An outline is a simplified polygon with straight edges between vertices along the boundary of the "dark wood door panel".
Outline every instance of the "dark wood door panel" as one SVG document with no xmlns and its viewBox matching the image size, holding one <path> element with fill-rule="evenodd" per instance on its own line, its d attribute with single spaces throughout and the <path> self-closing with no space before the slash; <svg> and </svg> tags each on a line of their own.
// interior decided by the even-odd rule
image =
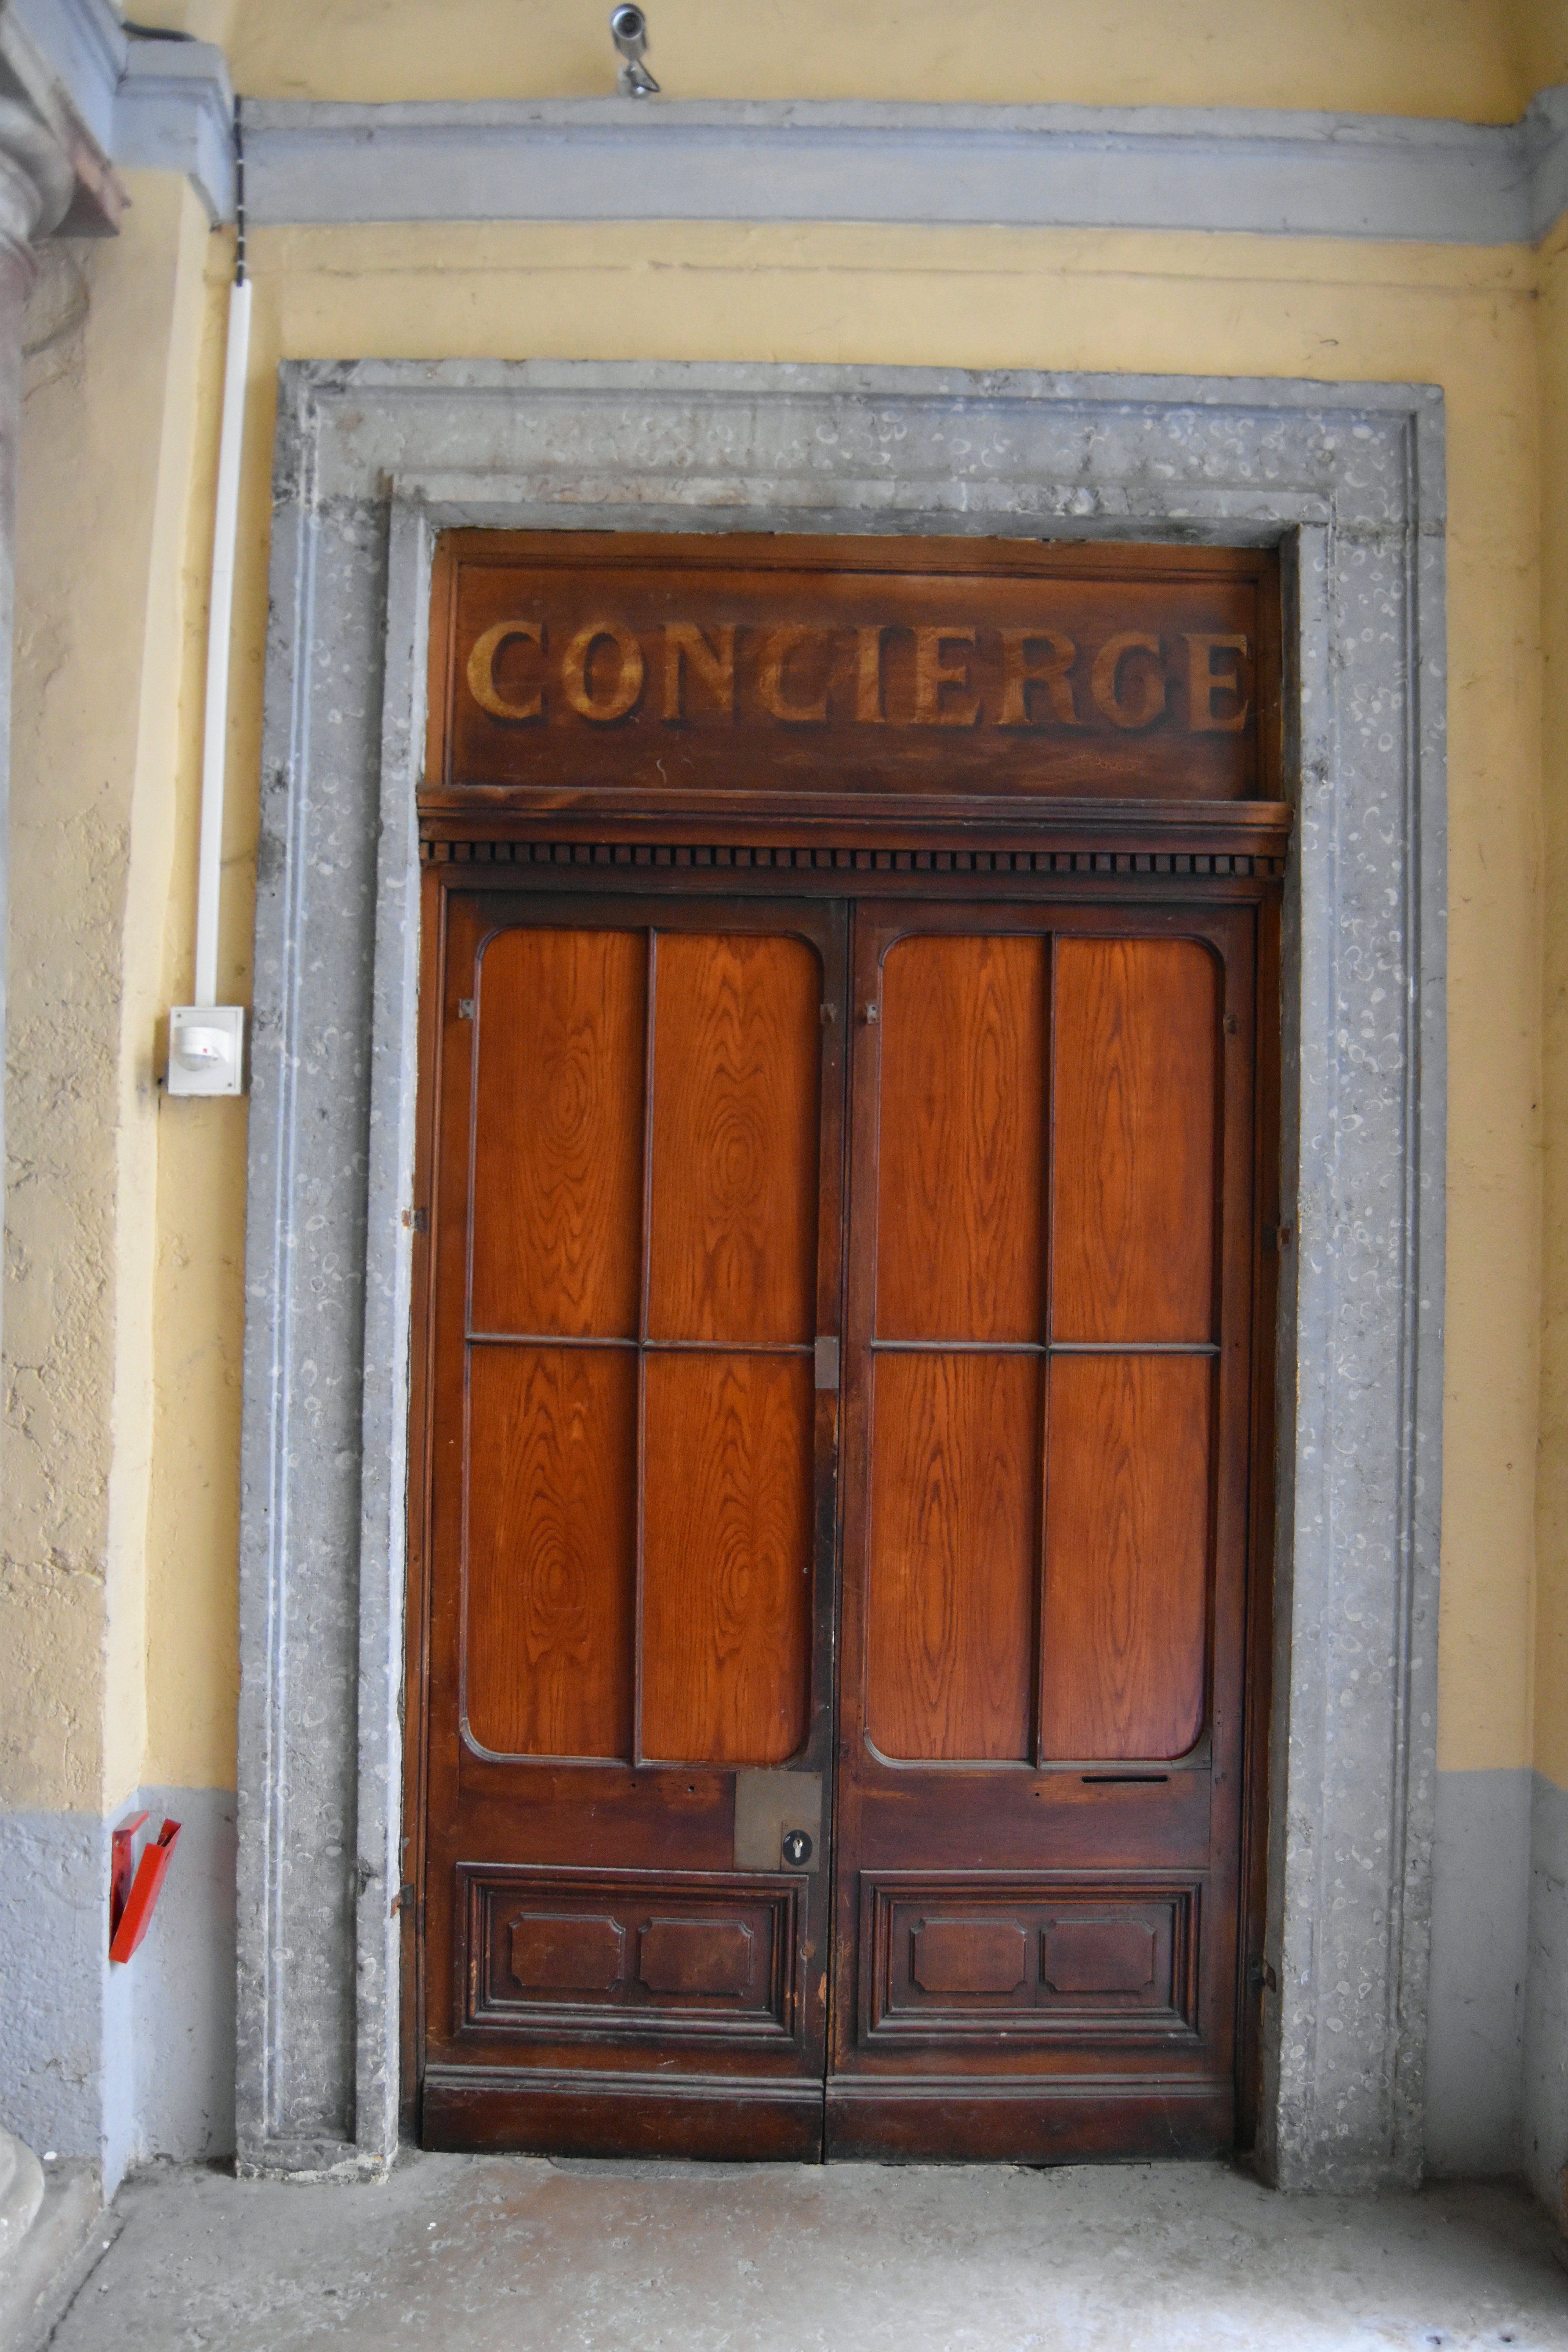
<svg viewBox="0 0 1568 2352">
<path fill-rule="evenodd" d="M 1203 1883 L 1145 1873 L 1127 1876 L 965 1873 L 952 1877 L 902 1871 L 861 1878 L 861 2030 L 865 2040 L 943 2050 L 952 2063 L 979 2051 L 1014 2064 L 1025 2053 L 1049 2051 L 1057 2066 L 1103 2070 L 1115 2051 L 1137 2050 L 1140 2063 L 1190 2062 L 1197 2039 L 1198 1967 Z"/>
<path fill-rule="evenodd" d="M 692 2070 L 650 2076 L 623 2066 L 516 2067 L 503 2063 L 455 2066 L 436 2060 L 425 2071 L 421 2104 L 421 2144 L 428 2149 L 540 2151 L 563 2156 L 795 2162 L 818 2162 L 823 2152 L 824 2099 L 821 2077 L 796 2081 Z"/>
<path fill-rule="evenodd" d="M 837 1341 L 841 1249 L 844 914 L 803 905 L 511 901 L 458 897 L 447 906 L 440 971 L 433 1248 L 424 2031 L 432 2136 L 443 2112 L 470 2114 L 471 2070 L 495 2114 L 553 2116 L 548 2076 L 581 2073 L 607 2115 L 631 2112 L 606 2081 L 623 2072 L 725 2078 L 731 2122 L 721 2129 L 661 2081 L 681 2141 L 741 2153 L 753 2124 L 798 2147 L 802 2109 L 779 2086 L 815 2083 L 819 2137 L 829 1853 L 772 1876 L 734 1867 L 735 1769 L 791 1765 L 805 1773 L 817 1829 L 828 1763 L 837 1391 L 813 1383 L 819 1334 Z M 772 2085 L 754 2115 L 747 2085 Z"/>
<path fill-rule="evenodd" d="M 729 933 L 666 938 L 657 948 L 647 1330 L 657 1339 L 786 1345 L 815 1338 L 822 971 L 816 953 L 800 939 Z"/>
<path fill-rule="evenodd" d="M 1047 1036 L 1049 950 L 1045 937 L 984 934 L 961 937 L 921 934 L 897 940 L 884 960 L 879 994 L 879 1214 L 877 1238 L 878 1332 L 888 1340 L 1028 1341 L 1039 1338 L 1044 1258 Z"/>
<path fill-rule="evenodd" d="M 882 2161 L 976 2161 L 1063 2165 L 1105 2158 L 1136 2161 L 1205 2158 L 1230 2151 L 1235 2141 L 1235 2094 L 1231 2083 L 1202 2073 L 1184 2080 L 1117 2067 L 1099 2073 L 991 2075 L 981 2084 L 972 2075 L 930 2074 L 900 2080 L 836 2075 L 827 2082 L 824 2146 L 829 2159 Z"/>
<path fill-rule="evenodd" d="M 1061 1342 L 1191 1343 L 1213 1338 L 1220 968 L 1211 950 L 1198 939 L 1062 938 L 1056 953 L 1053 1076 L 1052 1333 Z"/>
<path fill-rule="evenodd" d="M 890 1759 L 1028 1759 L 1032 1753 L 1041 1379 L 1037 1358 L 935 1350 L 880 1356 L 874 1372 L 869 1553 L 866 1573 L 867 1638 L 865 1735 Z"/>
<path fill-rule="evenodd" d="M 1247 1454 L 1252 1334 L 1255 921 L 1252 912 L 861 905 L 856 918 L 850 1273 L 846 1314 L 846 1505 L 833 2037 L 827 2097 L 828 2152 L 1009 2153 L 1080 2134 L 1085 2151 L 1173 2133 L 1189 2147 L 1216 2147 L 1232 2127 Z M 1089 2124 L 1078 2078 L 1098 2084 L 1115 2125 Z"/>
<path fill-rule="evenodd" d="M 458 1865 L 458 1885 L 464 1917 L 465 1975 L 458 1992 L 462 2026 L 525 2042 L 535 2054 L 583 2042 L 602 2052 L 607 2031 L 637 2042 L 698 2046 L 786 2043 L 799 2037 L 805 1989 L 799 1966 L 802 1882 L 664 1870 L 618 1873 Z"/>
<path fill-rule="evenodd" d="M 614 1758 L 630 1755 L 633 1725 L 636 1543 L 637 1363 L 628 1350 L 520 1345 L 475 1347 L 468 1363 L 470 1465 L 463 1606 L 462 1722 L 473 1745 L 496 1754 Z"/>
<path fill-rule="evenodd" d="M 1205 1720 L 1208 1634 L 1214 1368 L 1208 1355 L 1115 1353 L 1063 1356 L 1051 1365 L 1042 1632 L 1040 1748 L 1043 1757 L 1171 1760 L 1194 1747 Z"/>
<path fill-rule="evenodd" d="M 1234 2133 L 1258 1182 L 1257 904 L 841 901 L 445 890 L 434 1009 L 427 1663 L 421 2055 L 426 2144 L 725 2156 L 1066 2157 L 1215 2152 Z M 822 1849 L 800 1870 L 737 1868 L 735 1775 L 780 1768 L 830 1784 Z"/>
<path fill-rule="evenodd" d="M 645 1758 L 736 1765 L 780 1764 L 802 1748 L 809 1728 L 810 1612 L 812 1550 L 811 1480 L 814 1402 L 810 1360 L 802 1355 L 716 1353 L 658 1357 L 648 1365 L 643 1555 L 641 1747 Z"/>
<path fill-rule="evenodd" d="M 640 1122 L 647 957 L 641 931 L 574 928 L 507 928 L 485 942 L 473 984 L 477 1021 L 472 1136 L 471 1325 L 478 1331 L 630 1338 L 636 1333 L 643 1141 Z"/>
</svg>

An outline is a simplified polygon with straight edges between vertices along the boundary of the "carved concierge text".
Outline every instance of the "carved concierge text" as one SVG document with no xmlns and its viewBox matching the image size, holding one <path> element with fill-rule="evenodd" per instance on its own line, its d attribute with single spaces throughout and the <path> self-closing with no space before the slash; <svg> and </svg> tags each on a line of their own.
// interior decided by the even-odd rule
<svg viewBox="0 0 1568 2352">
<path fill-rule="evenodd" d="M 514 728 L 574 719 L 606 727 L 651 717 L 671 727 L 750 719 L 788 727 L 872 726 L 1145 730 L 1164 720 L 1195 734 L 1239 734 L 1250 715 L 1249 641 L 1246 633 L 1125 629 L 1089 644 L 1057 629 L 951 624 L 749 627 L 672 620 L 639 630 L 610 618 L 557 630 L 542 618 L 519 617 L 494 622 L 475 640 L 465 667 L 468 692 L 491 720 Z"/>
</svg>

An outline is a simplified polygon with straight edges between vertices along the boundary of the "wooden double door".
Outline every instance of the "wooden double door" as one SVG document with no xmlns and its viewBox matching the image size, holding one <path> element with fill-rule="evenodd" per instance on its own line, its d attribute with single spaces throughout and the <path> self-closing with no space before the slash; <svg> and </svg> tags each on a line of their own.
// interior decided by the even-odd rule
<svg viewBox="0 0 1568 2352">
<path fill-rule="evenodd" d="M 416 2049 L 426 2145 L 721 2156 L 1070 2157 L 1205 2152 L 1234 2143 L 1246 1985 L 1247 1595 L 1258 1351 L 1259 906 L 513 894 L 492 887 L 444 893 L 434 942 L 427 1331 L 418 1425 L 425 1437 L 423 1843 Z"/>
</svg>

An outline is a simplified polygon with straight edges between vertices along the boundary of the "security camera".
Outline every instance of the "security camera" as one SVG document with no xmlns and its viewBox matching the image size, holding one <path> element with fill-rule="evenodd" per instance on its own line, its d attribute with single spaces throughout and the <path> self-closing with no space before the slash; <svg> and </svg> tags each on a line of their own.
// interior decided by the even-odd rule
<svg viewBox="0 0 1568 2352">
<path fill-rule="evenodd" d="M 613 9 L 609 23 L 614 43 L 621 59 L 617 79 L 618 94 L 638 99 L 658 93 L 659 85 L 642 63 L 647 49 L 648 37 L 647 18 L 641 7 L 624 4 Z"/>
</svg>

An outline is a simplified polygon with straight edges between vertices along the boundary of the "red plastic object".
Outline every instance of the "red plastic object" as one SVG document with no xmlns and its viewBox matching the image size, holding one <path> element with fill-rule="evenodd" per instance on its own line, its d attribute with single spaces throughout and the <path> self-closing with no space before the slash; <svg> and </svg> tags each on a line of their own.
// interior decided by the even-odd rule
<svg viewBox="0 0 1568 2352">
<path fill-rule="evenodd" d="M 181 1830 L 180 1822 L 166 1818 L 156 1840 L 144 1848 L 125 1907 L 113 1934 L 110 1950 L 110 1961 L 122 1963 L 130 1959 L 144 1937 Z"/>
<path fill-rule="evenodd" d="M 111 1948 L 132 1891 L 134 1874 L 133 1840 L 136 1832 L 148 1819 L 148 1813 L 144 1809 L 116 1827 L 111 1836 L 111 1871 L 110 1898 L 110 1921 Z"/>
</svg>

